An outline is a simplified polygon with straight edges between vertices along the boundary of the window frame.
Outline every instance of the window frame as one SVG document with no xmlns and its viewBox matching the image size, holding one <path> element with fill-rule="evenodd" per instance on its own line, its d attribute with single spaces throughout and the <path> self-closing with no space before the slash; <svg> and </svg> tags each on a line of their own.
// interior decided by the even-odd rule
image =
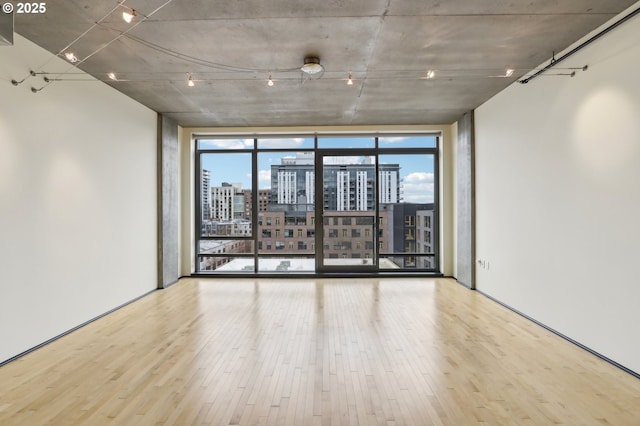
<svg viewBox="0 0 640 426">
<path fill-rule="evenodd" d="M 208 257 L 253 258 L 254 267 L 251 276 L 263 274 L 258 269 L 259 259 L 269 257 L 282 257 L 282 254 L 268 253 L 261 247 L 272 245 L 269 241 L 258 235 L 259 214 L 268 226 L 283 226 L 287 224 L 270 224 L 281 220 L 278 216 L 274 222 L 266 211 L 259 211 L 258 160 L 259 154 L 271 152 L 298 152 L 290 147 L 276 148 L 260 148 L 257 140 L 269 138 L 294 138 L 298 137 L 314 139 L 313 149 L 306 147 L 299 152 L 312 152 L 317 159 L 319 152 L 325 153 L 329 151 L 344 151 L 344 149 L 327 148 L 323 149 L 318 147 L 321 138 L 342 137 L 373 138 L 376 158 L 382 155 L 398 155 L 425 154 L 433 156 L 434 190 L 433 215 L 424 219 L 430 221 L 431 239 L 429 244 L 434 250 L 430 253 L 420 253 L 417 249 L 410 253 L 386 253 L 379 249 L 376 253 L 379 261 L 386 257 L 414 257 L 414 263 L 418 257 L 430 257 L 434 267 L 425 269 L 416 269 L 416 271 L 431 274 L 440 274 L 440 208 L 441 204 L 440 183 L 440 147 L 442 139 L 442 132 L 437 131 L 373 133 L 367 132 L 348 134 L 321 134 L 315 133 L 284 135 L 261 134 L 257 135 L 235 135 L 197 134 L 191 135 L 195 145 L 195 209 L 194 207 L 195 247 L 194 254 L 195 274 L 219 275 L 214 272 L 199 270 L 200 259 Z M 201 232 L 202 226 L 202 155 L 217 153 L 247 153 L 251 155 L 251 188 L 242 188 L 251 190 L 251 235 L 203 236 Z M 199 252 L 199 241 L 211 239 L 253 240 L 253 253 L 217 253 L 209 255 Z M 413 147 L 379 147 L 379 138 L 386 138 L 396 136 L 425 136 L 435 138 L 434 147 L 417 148 Z M 201 147 L 201 142 L 205 140 L 223 140 L 225 139 L 244 140 L 247 146 L 240 149 Z M 312 238 L 310 245 L 314 254 L 323 248 L 322 239 L 317 230 Z M 297 254 L 287 253 L 287 258 L 309 258 L 309 252 Z M 316 205 L 309 227 L 318 227 L 314 218 L 321 209 Z M 413 236 L 417 236 L 418 217 L 414 217 L 412 226 L 415 230 Z M 380 232 L 375 232 L 375 245 L 380 247 Z M 316 270 L 305 274 L 307 276 L 322 275 Z M 376 272 L 395 272 L 379 267 Z M 381 231 L 384 224 L 380 222 L 375 225 Z M 380 201 L 376 197 L 376 210 Z M 401 268 L 399 272 L 408 272 Z M 251 138 L 252 144 L 247 143 Z"/>
</svg>

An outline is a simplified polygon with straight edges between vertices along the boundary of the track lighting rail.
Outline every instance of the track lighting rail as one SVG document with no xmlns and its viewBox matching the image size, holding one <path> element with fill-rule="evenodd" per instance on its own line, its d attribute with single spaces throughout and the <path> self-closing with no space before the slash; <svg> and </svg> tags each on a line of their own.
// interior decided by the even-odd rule
<svg viewBox="0 0 640 426">
<path fill-rule="evenodd" d="M 619 20 L 609 26 L 574 48 L 557 59 L 554 56 L 548 65 L 544 67 L 525 79 L 519 80 L 519 83 L 526 84 L 544 73 L 548 70 L 569 57 L 603 36 L 621 25 L 640 13 L 640 8 L 638 8 L 633 11 Z M 586 71 L 586 66 L 582 69 Z"/>
</svg>

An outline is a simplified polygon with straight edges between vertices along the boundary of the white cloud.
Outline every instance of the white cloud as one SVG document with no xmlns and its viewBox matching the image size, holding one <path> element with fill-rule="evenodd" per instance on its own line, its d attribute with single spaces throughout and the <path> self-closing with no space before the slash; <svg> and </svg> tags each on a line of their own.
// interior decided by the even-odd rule
<svg viewBox="0 0 640 426">
<path fill-rule="evenodd" d="M 260 190 L 261 189 L 265 189 L 270 188 L 271 180 L 271 174 L 270 170 L 259 170 L 258 181 Z"/>
<path fill-rule="evenodd" d="M 434 174 L 432 173 L 420 172 L 413 172 L 415 173 L 411 173 L 403 179 L 407 182 L 434 182 Z"/>
<path fill-rule="evenodd" d="M 253 148 L 253 139 L 213 139 L 211 140 L 200 140 L 199 143 L 201 149 L 238 149 Z"/>
<path fill-rule="evenodd" d="M 405 141 L 409 139 L 408 137 L 380 137 L 379 139 L 379 143 L 384 143 L 389 144 L 400 143 Z"/>
<path fill-rule="evenodd" d="M 404 193 L 403 198 L 405 202 L 416 203 L 429 203 L 434 201 L 434 177 L 433 173 L 415 172 L 405 176 L 402 188 Z"/>
<path fill-rule="evenodd" d="M 258 144 L 259 148 L 297 148 L 301 146 L 304 142 L 304 138 L 278 138 L 274 139 L 259 139 Z"/>
<path fill-rule="evenodd" d="M 406 195 L 403 197 L 403 201 L 407 203 L 415 203 L 419 204 L 428 203 L 433 203 L 434 197 L 433 193 L 424 193 L 420 195 L 416 194 L 412 194 Z"/>
</svg>

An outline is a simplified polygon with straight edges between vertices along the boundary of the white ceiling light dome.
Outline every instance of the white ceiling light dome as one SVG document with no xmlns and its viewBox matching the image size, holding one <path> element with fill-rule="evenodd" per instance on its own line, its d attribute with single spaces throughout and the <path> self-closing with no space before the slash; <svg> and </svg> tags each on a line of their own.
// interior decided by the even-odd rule
<svg viewBox="0 0 640 426">
<path fill-rule="evenodd" d="M 315 57 L 308 57 L 304 59 L 304 65 L 300 68 L 304 73 L 312 75 L 320 73 L 324 71 L 324 67 L 320 63 L 319 58 Z"/>
</svg>

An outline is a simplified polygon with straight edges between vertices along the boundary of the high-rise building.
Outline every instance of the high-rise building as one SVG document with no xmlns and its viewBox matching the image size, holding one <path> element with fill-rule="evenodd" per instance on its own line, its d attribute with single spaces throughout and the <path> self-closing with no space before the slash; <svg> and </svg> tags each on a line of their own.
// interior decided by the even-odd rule
<svg viewBox="0 0 640 426">
<path fill-rule="evenodd" d="M 358 164 L 330 164 L 324 165 L 324 209 L 332 211 L 374 211 L 376 193 L 374 189 L 375 181 L 376 165 L 365 162 Z M 378 164 L 380 204 L 400 202 L 400 193 L 399 164 Z"/>
<path fill-rule="evenodd" d="M 277 173 L 277 204 L 296 204 L 297 198 L 297 190 L 296 179 L 297 173 L 294 171 L 279 170 Z"/>
<path fill-rule="evenodd" d="M 382 204 L 391 204 L 400 202 L 400 193 L 399 170 L 388 170 L 379 170 L 379 186 L 378 190 L 379 196 L 379 202 Z"/>
<path fill-rule="evenodd" d="M 430 254 L 427 256 L 420 256 L 417 261 L 417 267 L 428 269 L 435 268 L 435 259 L 431 254 L 435 252 L 435 233 L 433 232 L 434 216 L 433 208 L 429 210 L 420 210 L 416 211 L 416 251 L 420 253 Z"/>
<path fill-rule="evenodd" d="M 307 211 L 295 216 L 282 211 L 268 211 L 259 213 L 258 226 L 258 250 L 260 253 L 301 254 L 306 254 L 313 255 L 315 248 L 315 212 Z"/>
<path fill-rule="evenodd" d="M 404 268 L 433 268 L 433 256 L 420 256 L 420 253 L 433 254 L 433 242 L 432 238 L 434 222 L 433 217 L 434 203 L 396 203 L 381 205 L 379 212 L 387 212 L 388 220 L 384 225 L 380 226 L 380 231 L 387 236 L 388 242 L 389 260 Z M 430 243 L 425 244 L 426 237 Z M 409 257 L 405 254 L 414 254 Z"/>
<path fill-rule="evenodd" d="M 232 219 L 245 219 L 245 199 L 244 192 L 240 189 L 236 189 L 236 190 L 233 196 L 233 202 Z"/>
<path fill-rule="evenodd" d="M 322 254 L 329 259 L 365 259 L 374 257 L 378 250 L 388 252 L 388 238 L 392 238 L 393 232 L 375 235 L 375 183 L 376 165 L 366 156 L 360 163 L 338 164 L 324 164 L 323 209 L 326 213 L 323 224 L 324 245 Z M 314 254 L 316 240 L 314 219 L 315 213 L 315 167 L 312 154 L 298 153 L 294 156 L 284 157 L 279 164 L 271 166 L 271 187 L 268 207 L 260 211 L 258 222 L 258 250 L 265 253 L 302 254 Z M 385 194 L 384 203 L 399 202 L 400 194 L 399 164 L 382 164 L 377 166 L 380 179 L 380 191 Z M 384 224 L 392 222 L 387 211 L 381 210 L 379 220 Z"/>
<path fill-rule="evenodd" d="M 388 251 L 388 235 L 384 233 L 378 233 L 376 246 L 376 235 L 375 216 L 356 211 L 329 214 L 323 217 L 323 259 L 374 259 L 378 253 Z M 388 222 L 388 212 L 380 211 L 378 221 L 383 224 Z"/>
<path fill-rule="evenodd" d="M 259 212 L 263 212 L 267 211 L 269 202 L 270 189 L 259 189 L 258 192 L 258 210 Z"/>
<path fill-rule="evenodd" d="M 252 198 L 253 191 L 249 189 L 243 190 L 244 202 L 244 218 L 251 221 L 253 199 Z M 266 212 L 269 204 L 269 196 L 271 192 L 270 189 L 258 189 L 258 212 Z"/>
<path fill-rule="evenodd" d="M 376 165 L 371 162 L 367 156 L 360 164 L 324 164 L 324 209 L 332 211 L 372 211 L 375 204 L 375 181 Z M 313 154 L 297 152 L 295 156 L 282 158 L 281 164 L 271 166 L 271 204 L 287 205 L 314 204 L 315 190 L 315 172 L 313 160 Z M 400 168 L 398 164 L 378 164 L 380 204 L 400 202 L 400 183 L 399 172 Z"/>
<path fill-rule="evenodd" d="M 309 205 L 314 204 L 314 198 L 315 192 L 314 187 L 315 183 L 314 174 L 314 155 L 311 153 L 296 153 L 296 155 L 282 158 L 280 165 L 271 165 L 271 195 L 270 204 L 291 205 Z"/>
<path fill-rule="evenodd" d="M 211 195 L 210 199 L 211 211 L 210 219 L 215 220 L 229 221 L 235 219 L 242 218 L 244 214 L 244 198 L 242 192 L 242 185 L 238 183 L 234 184 L 223 182 L 221 186 L 217 187 L 211 187 L 210 191 Z"/>
<path fill-rule="evenodd" d="M 201 196 L 202 220 L 207 222 L 210 218 L 210 193 L 209 189 L 210 181 L 210 174 L 209 170 L 203 169 L 201 175 Z"/>
</svg>

